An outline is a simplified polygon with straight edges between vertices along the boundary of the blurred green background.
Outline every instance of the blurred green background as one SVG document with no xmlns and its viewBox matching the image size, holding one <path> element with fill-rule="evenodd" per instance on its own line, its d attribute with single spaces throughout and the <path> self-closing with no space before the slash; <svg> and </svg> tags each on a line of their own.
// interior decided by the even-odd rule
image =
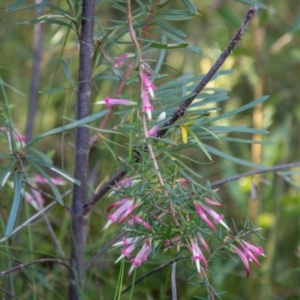
<svg viewBox="0 0 300 300">
<path fill-rule="evenodd" d="M 223 125 L 245 125 L 268 130 L 270 134 L 262 138 L 274 144 L 261 146 L 233 143 L 220 143 L 213 145 L 229 154 L 270 167 L 276 164 L 299 161 L 300 77 L 300 4 L 296 1 L 264 0 L 267 10 L 260 10 L 245 33 L 243 38 L 225 63 L 222 69 L 235 69 L 233 74 L 222 76 L 208 86 L 228 89 L 228 100 L 219 105 L 225 112 L 265 95 L 270 95 L 269 99 L 262 105 L 225 120 Z M 300 255 L 299 230 L 299 168 L 294 168 L 295 175 L 290 176 L 292 184 L 277 174 L 270 173 L 253 178 L 247 177 L 220 187 L 219 193 L 224 203 L 227 223 L 234 221 L 237 227 L 248 217 L 261 228 L 265 239 L 256 241 L 265 248 L 266 258 L 260 258 L 262 269 L 252 265 L 250 278 L 246 278 L 242 263 L 223 257 L 212 262 L 211 267 L 218 275 L 211 274 L 210 279 L 215 289 L 222 294 L 222 299 L 300 299 L 300 283 L 299 262 Z M 64 124 L 63 116 L 74 118 L 78 64 L 78 45 L 76 35 L 65 27 L 44 23 L 43 28 L 40 92 L 34 130 L 36 134 Z M 231 0 L 215 1 L 191 1 L 203 16 L 174 24 L 187 35 L 187 41 L 203 50 L 203 55 L 192 54 L 184 49 L 168 51 L 163 73 L 168 73 L 171 78 L 188 71 L 198 74 L 206 73 L 225 47 L 245 16 L 248 6 Z M 22 20 L 33 18 L 36 10 L 30 9 L 7 13 L 5 9 L 14 1 L 2 2 L 0 30 L 0 72 L 10 103 L 15 127 L 24 135 L 25 131 L 33 60 L 33 25 L 15 25 Z M 4 299 L 4 289 L 11 285 L 15 296 L 21 299 L 66 299 L 69 272 L 61 266 L 50 263 L 30 266 L 0 279 L 0 296 Z M 15 257 L 20 263 L 44 257 L 60 257 L 43 219 L 39 220 L 24 228 L 8 242 L 0 243 L 0 271 L 10 268 L 9 258 Z M 112 264 L 119 254 L 117 250 L 109 251 L 94 263 L 88 274 L 86 285 L 87 299 L 109 299 L 113 297 L 120 266 Z M 49 137 L 38 144 L 38 148 L 52 157 L 56 165 L 72 174 L 74 166 L 73 157 L 73 133 L 69 132 L 62 136 L 57 135 Z M 105 198 L 96 205 L 89 219 L 90 232 L 86 249 L 87 260 L 116 232 L 114 227 L 103 233 L 98 233 L 106 221 L 106 208 L 109 202 Z M 92 149 L 90 160 L 90 191 L 113 175 L 118 165 L 99 142 Z M 135 287 L 134 299 L 171 299 L 170 286 L 170 267 L 144 280 Z M 47 215 L 67 258 L 69 253 L 70 216 L 68 210 L 57 205 Z M 184 260 L 177 263 L 177 278 L 179 299 L 191 299 L 195 296 L 205 296 L 205 290 L 192 284 L 194 279 L 185 280 L 191 275 L 188 270 L 190 262 Z M 197 170 L 203 177 L 203 182 L 216 180 L 249 170 L 216 157 L 215 164 Z M 109 24 L 108 19 L 118 18 L 120 13 L 112 8 L 109 1 L 97 1 L 97 18 L 105 25 Z M 95 81 L 93 83 L 92 103 L 102 99 L 105 95 L 113 93 L 117 83 Z M 0 191 L 2 228 L 6 222 L 13 191 L 8 187 Z M 137 272 L 138 277 L 166 261 L 167 253 L 148 261 Z M 34 213 L 34 209 L 24 202 L 16 223 L 21 223 Z M 118 155 L 126 157 L 126 151 L 116 146 L 111 147 Z M 66 1 L 49 1 L 68 11 Z M 169 6 L 175 8 L 184 7 L 181 1 L 171 1 Z M 8 151 L 5 139 L 1 135 L 1 151 Z M 255 200 L 251 199 L 251 186 L 256 185 Z M 129 46 L 120 45 L 119 51 L 132 51 Z M 69 71 L 68 77 L 59 58 L 62 58 Z M 55 92 L 46 92 L 57 87 L 65 88 Z M 131 283 L 130 277 L 124 284 L 124 288 Z M 197 153 L 190 152 L 191 156 L 199 157 Z M 231 137 L 246 138 L 236 134 Z M 71 198 L 66 198 L 66 203 L 70 204 Z M 129 292 L 121 298 L 128 299 Z M 92 107 L 92 111 L 98 111 L 98 107 Z M 116 142 L 121 142 L 120 138 L 114 137 Z M 95 36 L 100 26 L 96 25 Z M 169 79 L 162 79 L 160 85 Z M 52 11 L 47 7 L 45 12 Z M 130 267 L 127 261 L 125 268 Z"/>
</svg>

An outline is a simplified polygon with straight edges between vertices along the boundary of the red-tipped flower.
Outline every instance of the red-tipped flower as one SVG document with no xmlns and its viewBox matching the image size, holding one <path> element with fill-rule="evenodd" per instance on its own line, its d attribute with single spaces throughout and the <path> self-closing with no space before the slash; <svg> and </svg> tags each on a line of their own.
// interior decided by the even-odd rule
<svg viewBox="0 0 300 300">
<path fill-rule="evenodd" d="M 133 271 L 135 267 L 139 267 L 141 264 L 143 262 L 147 260 L 149 254 L 151 253 L 152 249 L 151 247 L 149 238 L 148 237 L 145 241 L 145 242 L 139 252 L 135 258 L 131 260 L 132 265 L 129 271 L 129 274 L 127 275 L 130 275 L 132 271 Z"/>
<path fill-rule="evenodd" d="M 148 132 L 149 137 L 154 137 L 157 132 L 160 128 L 161 127 L 161 123 L 154 125 Z M 166 113 L 164 112 L 162 112 L 159 116 L 157 121 L 159 122 L 163 121 L 166 117 Z"/>
<path fill-rule="evenodd" d="M 151 81 L 145 73 L 142 73 L 141 75 L 141 79 L 144 85 L 144 91 L 149 92 L 152 98 L 154 98 L 154 92 L 156 89 L 156 87 Z"/>
<path fill-rule="evenodd" d="M 246 271 L 246 276 L 248 277 L 250 273 L 249 261 L 253 262 L 260 268 L 261 266 L 259 262 L 256 257 L 261 255 L 264 256 L 263 250 L 262 247 L 258 247 L 251 244 L 250 243 L 243 240 L 239 240 L 239 246 L 233 245 L 230 246 L 230 251 L 239 255 L 245 267 Z"/>
<path fill-rule="evenodd" d="M 114 99 L 107 96 L 106 96 L 104 100 L 95 102 L 95 104 L 104 104 L 108 107 L 111 107 L 117 105 L 124 105 L 128 106 L 130 105 L 134 105 L 135 103 L 127 99 Z"/>
<path fill-rule="evenodd" d="M 116 206 L 120 206 L 114 213 L 108 216 L 108 221 L 104 227 L 103 229 L 105 229 L 109 227 L 112 223 L 121 223 L 127 216 L 131 214 L 133 210 L 137 207 L 138 203 L 139 202 L 135 202 L 134 204 L 134 201 L 128 198 L 125 198 L 121 200 L 114 203 L 108 207 L 107 211 L 108 211 L 114 207 Z"/>
<path fill-rule="evenodd" d="M 153 107 L 150 102 L 149 99 L 147 92 L 142 92 L 141 99 L 142 97 L 142 112 L 146 113 L 148 117 L 148 120 L 152 120 L 152 115 Z"/>
<path fill-rule="evenodd" d="M 190 241 L 192 246 L 192 260 L 195 261 L 198 273 L 200 273 L 201 269 L 200 261 L 201 262 L 202 262 L 207 269 L 208 265 L 207 262 L 198 244 L 190 237 Z"/>
</svg>

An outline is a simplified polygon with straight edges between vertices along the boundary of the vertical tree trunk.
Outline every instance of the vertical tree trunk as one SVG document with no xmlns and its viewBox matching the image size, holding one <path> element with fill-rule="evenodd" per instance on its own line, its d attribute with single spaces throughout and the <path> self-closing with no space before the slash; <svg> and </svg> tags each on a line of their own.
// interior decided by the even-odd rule
<svg viewBox="0 0 300 300">
<path fill-rule="evenodd" d="M 39 97 L 38 92 L 40 81 L 40 72 L 41 74 L 40 64 L 42 56 L 42 49 L 43 27 L 43 23 L 39 23 L 34 26 L 33 43 L 33 51 L 34 49 L 33 62 L 32 78 L 31 82 L 29 101 L 27 116 L 26 133 L 25 132 L 26 138 L 26 142 L 32 140 L 35 121 L 35 117 L 36 113 L 38 98 Z M 36 13 L 37 17 L 41 16 L 45 11 L 41 10 Z M 35 3 L 37 4 L 41 3 L 41 0 L 36 0 Z"/>
<path fill-rule="evenodd" d="M 71 255 L 71 265 L 75 272 L 70 274 L 69 291 L 69 299 L 74 300 L 79 299 L 79 294 L 85 278 L 84 261 L 85 231 L 85 219 L 82 212 L 83 206 L 86 199 L 87 172 L 88 166 L 89 142 L 89 135 L 88 128 L 82 127 L 76 129 L 75 154 L 75 177 L 80 180 L 81 186 L 74 185 L 73 192 L 73 198 L 71 214 L 72 214 L 72 232 Z M 95 0 L 83 0 L 82 5 L 82 17 L 80 37 L 80 51 L 77 105 L 77 120 L 87 117 L 89 115 L 90 107 L 91 85 L 92 62 L 93 52 L 93 36 L 94 22 Z"/>
</svg>

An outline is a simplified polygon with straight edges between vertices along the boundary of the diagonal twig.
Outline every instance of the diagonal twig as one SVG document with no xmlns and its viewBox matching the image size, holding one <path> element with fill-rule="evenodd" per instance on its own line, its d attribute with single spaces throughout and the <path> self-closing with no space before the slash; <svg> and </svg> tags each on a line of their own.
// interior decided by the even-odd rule
<svg viewBox="0 0 300 300">
<path fill-rule="evenodd" d="M 167 132 L 171 125 L 175 123 L 180 117 L 182 117 L 189 106 L 197 96 L 204 88 L 215 74 L 220 68 L 228 57 L 232 52 L 237 43 L 241 40 L 243 34 L 249 22 L 253 16 L 257 9 L 257 7 L 253 5 L 248 11 L 244 20 L 241 25 L 232 38 L 230 42 L 220 56 L 213 66 L 210 70 L 203 78 L 192 92 L 191 96 L 180 104 L 178 108 L 175 109 L 171 116 L 169 120 L 163 124 L 162 129 L 156 133 L 156 137 L 160 138 L 164 136 Z M 94 195 L 84 204 L 83 214 L 86 215 L 88 214 L 96 202 L 100 200 L 104 195 L 114 184 L 120 180 L 127 174 L 127 170 L 121 170 L 113 177 Z"/>
<path fill-rule="evenodd" d="M 74 273 L 74 271 L 70 266 L 69 264 L 64 261 L 59 259 L 47 258 L 41 258 L 43 259 L 39 259 L 31 261 L 27 263 L 20 264 L 9 269 L 4 271 L 0 272 L 0 277 L 4 277 L 6 275 L 10 273 L 21 269 L 30 265 L 35 264 L 51 262 L 63 265 L 64 266 L 69 269 L 70 272 Z"/>
<path fill-rule="evenodd" d="M 219 181 L 215 181 L 210 184 L 211 187 L 216 187 L 239 179 L 244 177 L 251 176 L 258 174 L 262 174 L 266 173 L 275 172 L 285 169 L 296 167 L 300 167 L 300 162 L 294 162 L 292 163 L 282 164 L 260 170 L 255 170 L 242 173 L 234 175 L 233 176 L 218 180 Z"/>
</svg>

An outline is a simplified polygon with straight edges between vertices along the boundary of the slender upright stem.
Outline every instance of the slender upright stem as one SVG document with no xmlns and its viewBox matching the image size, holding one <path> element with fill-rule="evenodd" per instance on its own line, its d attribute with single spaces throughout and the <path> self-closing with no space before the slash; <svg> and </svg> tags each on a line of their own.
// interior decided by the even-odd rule
<svg viewBox="0 0 300 300">
<path fill-rule="evenodd" d="M 33 43 L 33 49 L 34 53 L 33 58 L 33 63 L 32 76 L 30 90 L 29 102 L 27 115 L 26 134 L 26 143 L 32 139 L 34 126 L 35 122 L 35 117 L 37 108 L 38 96 L 38 92 L 40 81 L 40 75 L 41 71 L 40 64 L 42 56 L 42 49 L 43 27 L 43 23 L 38 23 L 34 26 Z M 43 14 L 43 10 L 39 10 L 41 11 L 37 11 L 37 18 Z M 37 5 L 42 1 L 36 0 Z"/>
<path fill-rule="evenodd" d="M 87 172 L 88 166 L 89 142 L 89 132 L 87 127 L 80 127 L 76 129 L 75 154 L 75 177 L 81 181 L 81 186 L 74 185 L 73 192 L 73 199 L 71 211 L 72 216 L 72 231 L 71 260 L 70 264 L 76 274 L 70 272 L 69 293 L 69 300 L 75 300 L 79 299 L 79 291 L 85 279 L 84 256 L 85 234 L 86 230 L 85 225 L 85 219 L 82 213 L 83 205 L 86 200 Z M 78 82 L 77 109 L 77 120 L 87 117 L 90 112 L 91 80 L 92 69 L 93 47 L 94 13 L 95 15 L 95 0 L 83 0 L 82 5 L 82 15 L 80 39 L 79 74 Z"/>
<path fill-rule="evenodd" d="M 180 104 L 174 111 L 171 115 L 170 119 L 163 124 L 162 129 L 157 132 L 156 137 L 160 138 L 164 136 L 172 125 L 181 117 L 184 115 L 186 110 L 193 101 L 197 96 L 205 87 L 211 79 L 223 64 L 230 54 L 236 45 L 241 39 L 244 32 L 249 22 L 257 10 L 256 6 L 249 9 L 244 20 L 239 28 L 236 32 L 228 45 L 210 70 L 199 83 L 193 91 L 191 96 Z M 127 174 L 127 170 L 120 171 L 107 182 L 101 189 L 98 193 L 92 196 L 85 207 L 85 213 L 87 214 L 92 208 L 95 203 L 102 198 L 107 191 L 111 188 L 112 184 L 121 179 Z"/>
<path fill-rule="evenodd" d="M 236 45 L 241 39 L 246 28 L 249 22 L 254 15 L 258 7 L 254 6 L 248 10 L 245 18 L 240 26 L 225 49 L 221 54 L 215 63 L 208 72 L 194 89 L 192 92 L 190 97 L 181 103 L 177 109 L 173 112 L 169 120 L 164 123 L 161 130 L 157 131 L 156 137 L 163 137 L 167 133 L 169 126 L 175 123 L 178 119 L 184 115 L 187 109 L 200 92 L 204 89 L 211 79 L 216 73 L 220 68 L 231 53 Z"/>
</svg>

